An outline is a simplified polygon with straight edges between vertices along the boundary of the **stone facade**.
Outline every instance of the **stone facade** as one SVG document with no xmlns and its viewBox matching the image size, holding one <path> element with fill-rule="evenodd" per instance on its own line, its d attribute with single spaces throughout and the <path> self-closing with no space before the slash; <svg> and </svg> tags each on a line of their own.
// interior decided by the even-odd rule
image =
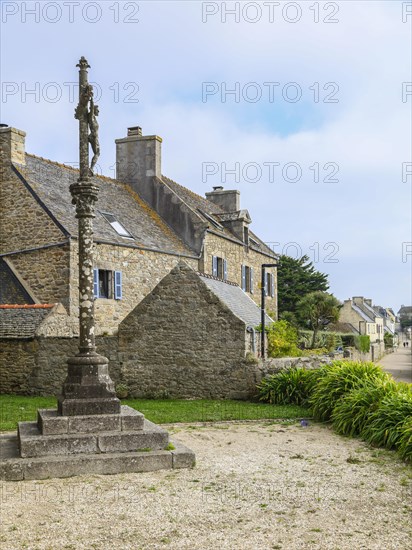
<svg viewBox="0 0 412 550">
<path fill-rule="evenodd" d="M 363 335 L 369 335 L 371 344 L 372 343 L 383 341 L 384 335 L 384 327 L 383 318 L 376 313 L 373 309 L 371 300 L 364 299 L 363 297 L 354 297 L 351 299 L 345 300 L 341 309 L 340 308 L 339 322 L 351 324 L 357 333 Z"/>
<path fill-rule="evenodd" d="M 199 270 L 204 273 L 212 274 L 212 256 L 216 256 L 226 259 L 228 274 L 227 276 L 228 280 L 236 283 L 240 286 L 242 285 L 241 266 L 246 265 L 253 268 L 254 272 L 253 287 L 253 293 L 248 293 L 253 300 L 260 306 L 261 300 L 261 267 L 262 263 L 273 263 L 273 259 L 251 248 L 210 232 L 208 232 L 205 238 L 203 254 L 199 262 Z M 277 316 L 277 272 L 276 268 L 267 269 L 267 273 L 272 273 L 274 277 L 274 297 L 266 296 L 266 308 Z"/>
</svg>

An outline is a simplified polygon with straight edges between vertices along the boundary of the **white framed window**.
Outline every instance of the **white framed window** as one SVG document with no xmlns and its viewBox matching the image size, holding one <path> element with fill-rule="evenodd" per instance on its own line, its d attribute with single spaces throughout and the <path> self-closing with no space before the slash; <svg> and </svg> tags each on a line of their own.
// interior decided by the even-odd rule
<svg viewBox="0 0 412 550">
<path fill-rule="evenodd" d="M 94 279 L 94 285 L 93 289 L 94 293 L 94 298 L 100 298 L 122 300 L 122 272 L 99 269 L 95 268 L 93 271 Z"/>
<path fill-rule="evenodd" d="M 246 292 L 253 293 L 254 279 L 254 271 L 252 267 L 244 265 L 242 265 L 241 268 L 241 288 Z"/>
<path fill-rule="evenodd" d="M 212 275 L 218 278 L 223 280 L 227 280 L 227 263 L 226 259 L 216 256 L 212 256 Z"/>
</svg>

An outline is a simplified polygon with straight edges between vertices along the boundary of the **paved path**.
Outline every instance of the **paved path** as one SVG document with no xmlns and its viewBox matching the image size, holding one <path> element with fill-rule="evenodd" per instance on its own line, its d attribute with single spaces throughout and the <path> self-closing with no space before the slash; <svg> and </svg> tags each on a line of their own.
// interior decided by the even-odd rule
<svg viewBox="0 0 412 550">
<path fill-rule="evenodd" d="M 395 380 L 412 383 L 412 355 L 411 342 L 409 342 L 409 347 L 405 348 L 403 347 L 402 343 L 395 352 L 387 355 L 377 362 L 382 365 L 387 372 L 391 373 Z"/>
</svg>

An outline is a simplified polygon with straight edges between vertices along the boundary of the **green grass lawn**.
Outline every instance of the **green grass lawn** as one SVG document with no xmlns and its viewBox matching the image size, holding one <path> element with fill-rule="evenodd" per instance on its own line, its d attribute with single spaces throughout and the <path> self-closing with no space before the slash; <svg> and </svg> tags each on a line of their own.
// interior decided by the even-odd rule
<svg viewBox="0 0 412 550">
<path fill-rule="evenodd" d="M 225 400 L 213 400 L 195 399 L 191 400 L 173 399 L 162 400 L 128 399 L 121 402 L 141 411 L 148 420 L 158 423 L 222 421 L 228 420 L 295 419 L 307 417 L 309 413 L 307 409 L 293 405 L 275 405 L 243 401 Z M 9 395 L 0 395 L 0 431 L 15 430 L 19 421 L 32 421 L 37 419 L 37 408 L 56 408 L 56 397 L 32 397 Z"/>
</svg>

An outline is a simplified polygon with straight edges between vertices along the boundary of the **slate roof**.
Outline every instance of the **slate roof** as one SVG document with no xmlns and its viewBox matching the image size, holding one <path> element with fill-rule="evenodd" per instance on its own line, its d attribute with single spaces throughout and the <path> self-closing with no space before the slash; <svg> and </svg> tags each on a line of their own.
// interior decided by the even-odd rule
<svg viewBox="0 0 412 550">
<path fill-rule="evenodd" d="M 162 175 L 162 180 L 189 206 L 199 214 L 200 214 L 206 222 L 210 221 L 201 213 L 204 212 L 217 221 L 220 225 L 219 214 L 223 214 L 227 212 L 221 207 L 206 199 L 174 181 Z M 252 244 L 251 247 L 270 255 L 276 258 L 276 254 L 260 239 L 251 231 L 249 231 L 249 237 L 253 239 L 257 244 L 257 246 Z M 240 243 L 244 244 L 232 234 L 228 229 L 224 228 L 222 232 L 231 238 L 236 240 Z M 212 226 L 211 228 L 219 232 L 219 230 Z"/>
<path fill-rule="evenodd" d="M 33 304 L 34 302 L 32 298 L 22 285 L 13 272 L 4 260 L 0 257 L 0 304 Z"/>
<path fill-rule="evenodd" d="M 239 318 L 248 326 L 255 327 L 261 323 L 261 310 L 256 304 L 237 284 L 224 281 L 203 274 L 199 274 L 201 279 L 214 294 Z M 266 323 L 269 324 L 273 323 L 273 319 L 266 315 Z"/>
<path fill-rule="evenodd" d="M 0 339 L 29 339 L 34 337 L 37 329 L 41 323 L 50 312 L 53 305 L 40 305 L 36 304 L 34 305 L 19 306 L 13 305 L 4 305 L 0 306 Z"/>
<path fill-rule="evenodd" d="M 96 217 L 94 221 L 94 233 L 95 239 L 120 244 L 132 244 L 178 254 L 193 256 L 193 252 L 169 227 L 156 212 L 149 207 L 129 186 L 111 178 L 100 176 L 93 176 L 92 181 L 99 186 L 99 196 L 96 205 Z M 26 166 L 15 165 L 16 171 L 20 173 L 39 198 L 57 220 L 70 235 L 77 236 L 78 230 L 70 193 L 69 186 L 77 181 L 79 175 L 79 171 L 71 167 L 28 154 L 26 154 Z M 101 212 L 111 213 L 133 235 L 134 240 L 128 239 L 119 235 L 102 215 Z"/>
<path fill-rule="evenodd" d="M 358 305 L 352 304 L 352 308 L 367 322 L 372 323 L 370 322 L 375 322 L 375 318 L 370 317 L 367 313 L 362 310 Z"/>
</svg>

